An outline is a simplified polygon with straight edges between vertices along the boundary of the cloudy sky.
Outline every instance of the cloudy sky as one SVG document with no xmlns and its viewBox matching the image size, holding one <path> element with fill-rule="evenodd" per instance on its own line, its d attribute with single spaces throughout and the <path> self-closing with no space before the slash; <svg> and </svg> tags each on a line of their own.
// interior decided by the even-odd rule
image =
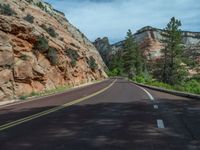
<svg viewBox="0 0 200 150">
<path fill-rule="evenodd" d="M 182 21 L 182 29 L 192 31 L 200 31 L 200 4 L 199 0 L 44 0 L 51 4 L 57 9 L 65 13 L 68 20 L 74 25 L 82 31 L 92 42 L 98 37 L 102 37 L 106 36 L 110 38 L 111 43 L 117 42 L 123 39 L 126 35 L 127 30 L 130 29 L 134 32 L 143 27 L 148 25 L 160 28 L 164 28 L 168 22 L 169 22 L 170 18 L 174 16 Z"/>
</svg>

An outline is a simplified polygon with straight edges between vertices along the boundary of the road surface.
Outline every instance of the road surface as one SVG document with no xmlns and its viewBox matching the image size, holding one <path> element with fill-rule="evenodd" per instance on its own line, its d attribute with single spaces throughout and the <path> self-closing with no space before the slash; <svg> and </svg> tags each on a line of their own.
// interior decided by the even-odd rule
<svg viewBox="0 0 200 150">
<path fill-rule="evenodd" d="M 139 87 L 128 81 L 121 78 L 111 79 L 92 85 L 80 88 L 64 93 L 32 101 L 0 108 L 0 150 L 200 150 L 200 100 L 189 99 Z"/>
</svg>

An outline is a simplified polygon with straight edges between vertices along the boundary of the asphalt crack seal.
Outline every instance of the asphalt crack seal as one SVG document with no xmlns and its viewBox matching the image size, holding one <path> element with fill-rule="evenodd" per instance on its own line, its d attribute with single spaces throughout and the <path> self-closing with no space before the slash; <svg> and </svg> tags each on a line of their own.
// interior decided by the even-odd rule
<svg viewBox="0 0 200 150">
<path fill-rule="evenodd" d="M 117 80 L 117 79 L 115 80 L 108 86 L 92 94 L 82 98 L 75 100 L 72 101 L 64 104 L 60 106 L 47 110 L 41 112 L 24 118 L 20 119 L 17 120 L 0 126 L 0 131 L 2 131 L 10 128 L 21 124 L 41 117 L 57 111 L 73 105 L 84 101 L 90 98 L 102 93 L 112 87 Z"/>
</svg>

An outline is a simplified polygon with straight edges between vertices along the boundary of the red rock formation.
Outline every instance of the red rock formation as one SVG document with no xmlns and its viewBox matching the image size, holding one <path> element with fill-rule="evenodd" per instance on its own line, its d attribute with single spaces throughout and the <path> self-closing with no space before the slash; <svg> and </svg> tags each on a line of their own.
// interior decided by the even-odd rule
<svg viewBox="0 0 200 150">
<path fill-rule="evenodd" d="M 50 5 L 39 0 L 1 0 L 0 4 L 9 4 L 11 8 L 16 14 L 9 16 L 0 13 L 0 100 L 10 99 L 10 98 L 33 92 L 38 92 L 54 88 L 61 85 L 75 85 L 105 78 L 107 77 L 104 71 L 105 65 L 96 49 L 86 37 L 77 29 L 68 22 L 62 13 L 53 9 Z M 48 39 L 49 47 L 56 49 L 57 54 L 57 64 L 53 66 L 46 53 L 41 53 L 39 49 L 35 50 L 33 47 L 37 40 L 42 36 Z M 79 56 L 74 67 L 71 64 L 71 59 L 65 52 L 70 49 L 76 51 Z M 92 70 L 86 60 L 91 56 L 95 59 L 98 66 L 97 70 Z M 52 37 L 44 28 L 43 25 L 53 28 L 56 33 L 56 37 Z M 27 16 L 27 13 L 34 17 L 34 22 L 30 23 L 23 18 Z"/>
</svg>

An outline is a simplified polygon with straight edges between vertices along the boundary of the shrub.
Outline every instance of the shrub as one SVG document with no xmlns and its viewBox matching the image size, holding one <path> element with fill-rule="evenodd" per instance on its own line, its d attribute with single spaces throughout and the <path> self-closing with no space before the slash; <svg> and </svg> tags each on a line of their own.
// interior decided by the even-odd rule
<svg viewBox="0 0 200 150">
<path fill-rule="evenodd" d="M 39 51 L 43 53 L 46 52 L 47 52 L 48 48 L 49 48 L 48 41 L 45 37 L 42 36 L 41 38 L 40 36 L 34 45 L 34 49 Z"/>
<path fill-rule="evenodd" d="M 42 3 L 43 2 L 38 2 L 36 5 L 43 10 L 45 9 L 45 8 Z"/>
<path fill-rule="evenodd" d="M 55 28 L 50 27 L 46 29 L 47 33 L 51 36 L 55 38 L 56 36 L 57 38 L 57 34 L 54 29 Z"/>
<path fill-rule="evenodd" d="M 75 67 L 77 63 L 76 62 L 78 61 L 74 60 L 71 60 L 71 66 L 74 67 Z"/>
<path fill-rule="evenodd" d="M 90 68 L 94 71 L 96 68 L 97 70 L 98 64 L 97 66 L 96 61 L 91 55 L 87 61 L 88 64 Z"/>
<path fill-rule="evenodd" d="M 71 59 L 71 63 L 72 67 L 75 67 L 76 65 L 76 61 L 78 60 L 79 56 L 76 50 L 70 49 L 69 49 L 65 51 L 65 54 Z"/>
<path fill-rule="evenodd" d="M 24 16 L 24 20 L 25 20 L 30 23 L 34 23 L 34 17 L 32 15 L 28 14 L 25 18 Z"/>
<path fill-rule="evenodd" d="M 107 75 L 111 77 L 114 76 L 120 76 L 122 73 L 122 69 L 120 68 L 116 68 L 112 69 L 112 70 L 107 72 Z"/>
<path fill-rule="evenodd" d="M 64 41 L 64 38 L 62 37 L 59 38 L 60 41 Z"/>
<path fill-rule="evenodd" d="M 200 94 L 200 82 L 199 82 L 196 80 L 193 79 L 188 81 L 184 84 L 184 88 L 186 92 L 187 91 L 193 93 Z"/>
<path fill-rule="evenodd" d="M 28 98 L 26 97 L 28 96 L 22 95 L 18 98 L 21 100 L 26 100 Z"/>
<path fill-rule="evenodd" d="M 57 50 L 54 48 L 49 48 L 47 55 L 48 58 L 52 64 L 52 65 L 56 65 L 58 61 L 58 57 Z"/>
<path fill-rule="evenodd" d="M 32 0 L 25 0 L 29 3 L 32 3 L 34 1 Z"/>
<path fill-rule="evenodd" d="M 47 29 L 46 25 L 42 24 L 42 26 L 41 26 L 50 36 L 55 38 L 55 37 L 59 36 L 58 35 L 55 31 L 53 27 L 48 27 Z"/>
<path fill-rule="evenodd" d="M 142 76 L 136 76 L 135 79 L 136 82 L 141 83 L 145 83 L 145 78 Z"/>
<path fill-rule="evenodd" d="M 0 4 L 0 13 L 4 15 L 11 16 L 16 15 L 15 11 L 11 8 L 9 4 L 2 4 L 4 5 Z"/>
<path fill-rule="evenodd" d="M 21 54 L 20 59 L 25 60 L 23 61 L 27 61 L 28 60 L 28 56 L 24 54 Z"/>
</svg>

